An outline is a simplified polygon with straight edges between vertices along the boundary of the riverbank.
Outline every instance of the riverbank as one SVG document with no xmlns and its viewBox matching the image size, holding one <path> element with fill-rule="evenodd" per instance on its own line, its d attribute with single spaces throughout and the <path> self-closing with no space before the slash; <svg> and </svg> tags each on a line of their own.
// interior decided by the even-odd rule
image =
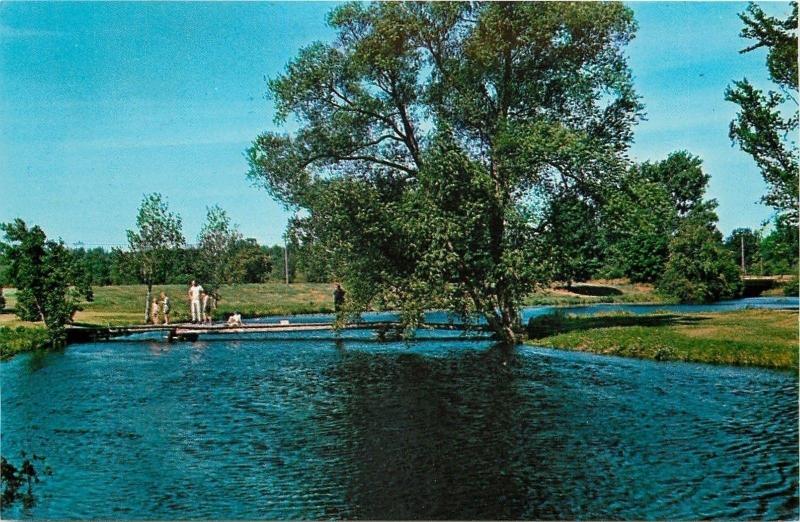
<svg viewBox="0 0 800 522">
<path fill-rule="evenodd" d="M 787 369 L 798 369 L 798 313 L 794 311 L 749 309 L 736 311 L 692 314 L 659 313 L 650 315 L 632 315 L 619 313 L 590 316 L 572 316 L 559 314 L 539 317 L 531 320 L 528 326 L 528 344 L 570 350 L 649 359 L 735 365 Z"/>
<path fill-rule="evenodd" d="M 277 282 L 255 284 L 225 285 L 219 288 L 220 300 L 214 314 L 216 319 L 223 319 L 237 310 L 245 317 L 255 317 L 279 315 L 290 315 L 333 312 L 332 291 L 333 285 L 325 283 L 295 283 L 288 285 Z M 570 289 L 558 287 L 537 290 L 525 300 L 524 306 L 536 306 L 540 305 L 563 306 L 602 303 L 664 303 L 671 302 L 656 294 L 651 285 L 627 283 L 624 279 L 575 284 Z M 146 285 L 121 285 L 94 287 L 94 300 L 79 303 L 81 310 L 76 313 L 74 321 L 79 323 L 117 326 L 143 323 Z M 186 299 L 187 289 L 186 285 L 155 285 L 152 294 L 158 297 L 162 291 L 170 297 L 172 309 L 171 318 L 174 323 L 190 320 L 190 310 Z M 0 315 L 0 325 L 15 328 L 19 326 L 34 327 L 38 324 L 21 321 L 8 311 L 16 305 L 15 290 L 6 288 L 7 310 Z"/>
<path fill-rule="evenodd" d="M 797 313 L 748 310 L 736 312 L 691 314 L 661 314 L 642 316 L 612 314 L 590 317 L 549 316 L 535 321 L 530 343 L 558 348 L 654 359 L 791 368 L 797 367 Z M 222 298 L 214 315 L 218 321 L 237 310 L 247 317 L 333 312 L 330 284 L 299 283 L 290 285 L 276 283 L 222 286 L 220 292 Z M 572 289 L 558 288 L 542 290 L 532 295 L 525 304 L 531 306 L 563 306 L 602 303 L 667 303 L 648 285 L 636 285 L 616 280 L 573 285 Z M 141 285 L 96 287 L 94 301 L 81 303 L 82 309 L 74 316 L 77 323 L 110 326 L 142 324 L 145 287 Z M 45 344 L 46 332 L 40 323 L 22 322 L 7 310 L 0 317 L 0 357 L 6 359 L 18 353 L 35 349 Z M 161 285 L 153 287 L 154 295 L 166 292 L 172 299 L 172 322 L 188 321 L 190 316 L 183 285 Z M 5 292 L 9 306 L 15 306 L 14 290 Z"/>
<path fill-rule="evenodd" d="M 44 327 L 38 326 L 24 326 L 10 327 L 4 326 L 0 328 L 0 360 L 5 360 L 11 358 L 17 354 L 42 348 L 47 345 L 47 331 Z"/>
</svg>

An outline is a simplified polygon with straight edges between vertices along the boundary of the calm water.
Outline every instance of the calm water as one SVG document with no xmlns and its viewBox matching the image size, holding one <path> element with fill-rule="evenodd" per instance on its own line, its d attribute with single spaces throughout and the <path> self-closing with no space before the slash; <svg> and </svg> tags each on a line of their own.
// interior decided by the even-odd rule
<svg viewBox="0 0 800 522">
<path fill-rule="evenodd" d="M 19 357 L 2 364 L 2 452 L 12 458 L 22 449 L 46 456 L 55 473 L 36 488 L 38 503 L 31 511 L 5 510 L 2 517 L 185 519 L 189 518 L 548 519 L 798 518 L 798 380 L 795 374 L 763 370 L 651 362 L 522 347 L 507 355 L 484 342 L 432 337 L 414 344 L 370 342 L 369 332 L 347 332 L 341 342 L 322 332 L 313 339 L 292 337 L 210 341 L 164 345 L 143 340 L 74 345 L 62 353 Z"/>
</svg>

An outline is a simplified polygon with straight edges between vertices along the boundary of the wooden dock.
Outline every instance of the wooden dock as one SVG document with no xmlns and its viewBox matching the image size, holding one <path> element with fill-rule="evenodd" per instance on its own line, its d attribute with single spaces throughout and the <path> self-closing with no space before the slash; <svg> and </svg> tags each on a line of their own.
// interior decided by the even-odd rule
<svg viewBox="0 0 800 522">
<path fill-rule="evenodd" d="M 248 323 L 237 326 L 229 326 L 225 323 L 207 324 L 178 323 L 167 325 L 136 325 L 103 327 L 95 326 L 72 326 L 67 328 L 67 343 L 97 341 L 143 333 L 164 332 L 166 342 L 195 341 L 202 335 L 232 335 L 298 332 L 329 331 L 337 330 L 332 323 L 295 323 L 283 322 L 281 323 Z M 397 338 L 403 329 L 399 322 L 360 322 L 343 325 L 339 330 L 374 330 L 378 339 L 383 340 Z M 418 326 L 422 329 L 487 331 L 484 325 L 468 325 L 445 323 L 425 323 Z"/>
</svg>

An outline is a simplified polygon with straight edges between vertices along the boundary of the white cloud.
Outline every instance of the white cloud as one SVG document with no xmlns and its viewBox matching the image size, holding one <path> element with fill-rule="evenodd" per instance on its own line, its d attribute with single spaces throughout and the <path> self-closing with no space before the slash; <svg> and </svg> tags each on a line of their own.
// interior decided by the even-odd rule
<svg viewBox="0 0 800 522">
<path fill-rule="evenodd" d="M 0 23 L 0 39 L 25 38 L 48 37 L 53 37 L 62 36 L 64 33 L 39 29 L 27 28 L 19 28 L 13 27 Z"/>
</svg>

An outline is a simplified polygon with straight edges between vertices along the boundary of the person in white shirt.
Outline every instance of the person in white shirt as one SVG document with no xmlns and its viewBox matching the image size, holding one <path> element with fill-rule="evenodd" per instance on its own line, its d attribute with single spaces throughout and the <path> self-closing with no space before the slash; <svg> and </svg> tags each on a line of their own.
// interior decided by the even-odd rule
<svg viewBox="0 0 800 522">
<path fill-rule="evenodd" d="M 192 323 L 197 323 L 202 321 L 202 312 L 200 296 L 203 291 L 203 287 L 197 284 L 195 280 L 192 280 L 188 294 L 190 302 L 190 306 L 192 319 Z"/>
</svg>

